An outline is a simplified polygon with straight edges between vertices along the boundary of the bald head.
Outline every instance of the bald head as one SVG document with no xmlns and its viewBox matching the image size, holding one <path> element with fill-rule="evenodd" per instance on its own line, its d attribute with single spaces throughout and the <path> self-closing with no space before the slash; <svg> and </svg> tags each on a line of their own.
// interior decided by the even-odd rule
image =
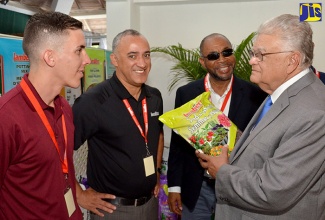
<svg viewBox="0 0 325 220">
<path fill-rule="evenodd" d="M 211 34 L 202 39 L 202 40 L 200 44 L 200 53 L 202 57 L 202 53 L 205 42 L 210 39 L 217 38 L 222 38 L 227 41 L 228 41 L 230 45 L 231 45 L 231 44 L 228 38 L 225 36 L 221 34 L 217 33 L 212 33 L 214 34 Z"/>
</svg>

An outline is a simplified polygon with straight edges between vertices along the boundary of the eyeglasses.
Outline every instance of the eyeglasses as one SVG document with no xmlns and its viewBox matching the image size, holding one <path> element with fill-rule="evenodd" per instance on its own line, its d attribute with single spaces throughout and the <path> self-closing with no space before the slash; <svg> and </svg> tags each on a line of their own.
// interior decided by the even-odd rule
<svg viewBox="0 0 325 220">
<path fill-rule="evenodd" d="M 258 59 L 258 61 L 263 61 L 263 57 L 267 55 L 277 54 L 281 53 L 294 52 L 292 51 L 285 51 L 270 53 L 264 53 L 258 52 L 256 53 L 252 50 L 247 51 L 249 52 L 250 59 L 251 58 L 253 58 L 254 57 Z"/>
<path fill-rule="evenodd" d="M 208 59 L 209 61 L 218 60 L 220 58 L 220 54 L 222 54 L 223 57 L 228 57 L 232 55 L 233 53 L 233 49 L 227 49 L 221 52 L 222 53 L 217 52 L 213 52 L 207 55 L 206 57 L 202 56 L 204 58 Z"/>
</svg>

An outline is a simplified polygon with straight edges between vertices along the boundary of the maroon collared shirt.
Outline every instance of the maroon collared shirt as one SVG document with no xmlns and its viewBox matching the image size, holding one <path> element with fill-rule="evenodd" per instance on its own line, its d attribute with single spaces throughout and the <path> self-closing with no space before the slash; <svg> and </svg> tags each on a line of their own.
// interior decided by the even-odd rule
<svg viewBox="0 0 325 220">
<path fill-rule="evenodd" d="M 24 78 L 42 107 L 52 127 L 58 142 L 60 149 L 60 157 L 63 158 L 65 142 L 62 127 L 62 115 L 64 113 L 67 131 L 67 153 L 69 173 L 69 184 L 72 188 L 76 207 L 76 211 L 69 218 L 64 195 L 66 184 L 62 170 L 60 158 L 58 153 L 52 140 L 40 118 L 20 86 L 20 84 L 0 98 L 0 219 L 62 219 L 82 219 L 82 214 L 76 202 L 75 193 L 75 174 L 72 160 L 74 140 L 73 136 L 74 128 L 71 108 L 68 103 L 64 98 L 57 96 L 54 101 L 55 107 L 54 109 L 43 102 L 25 74 Z"/>
</svg>

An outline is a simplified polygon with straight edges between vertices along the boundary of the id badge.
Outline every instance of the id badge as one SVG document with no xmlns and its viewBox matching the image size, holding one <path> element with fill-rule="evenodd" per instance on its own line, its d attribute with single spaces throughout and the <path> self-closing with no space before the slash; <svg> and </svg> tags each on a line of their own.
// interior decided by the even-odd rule
<svg viewBox="0 0 325 220">
<path fill-rule="evenodd" d="M 154 164 L 153 156 L 151 156 L 153 155 L 149 156 L 143 159 L 144 163 L 146 177 L 147 177 L 155 173 Z"/>
<path fill-rule="evenodd" d="M 74 212 L 76 209 L 76 208 L 73 197 L 72 193 L 72 189 L 71 188 L 64 194 L 66 195 L 64 195 L 67 208 L 69 216 L 70 218 L 71 216 Z"/>
</svg>

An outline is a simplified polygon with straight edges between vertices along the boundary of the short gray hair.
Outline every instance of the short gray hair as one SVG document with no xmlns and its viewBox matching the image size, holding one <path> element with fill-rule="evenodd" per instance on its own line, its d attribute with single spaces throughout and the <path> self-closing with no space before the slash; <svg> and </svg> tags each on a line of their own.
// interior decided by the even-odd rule
<svg viewBox="0 0 325 220">
<path fill-rule="evenodd" d="M 113 40 L 112 45 L 112 52 L 114 53 L 120 42 L 123 37 L 131 35 L 129 36 L 142 36 L 139 32 L 133 29 L 128 29 L 124 30 L 125 31 L 118 33 L 120 34 L 117 34 Z"/>
<path fill-rule="evenodd" d="M 309 23 L 305 22 L 300 22 L 299 17 L 295 15 L 288 14 L 284 14 L 277 17 L 271 19 L 263 23 L 259 28 L 257 32 L 257 36 L 261 34 L 276 35 L 280 38 L 283 43 L 284 50 L 295 50 L 299 51 L 302 55 L 301 63 L 303 67 L 308 67 L 312 64 L 313 58 L 314 42 L 313 44 L 312 38 L 313 32 Z"/>
</svg>

